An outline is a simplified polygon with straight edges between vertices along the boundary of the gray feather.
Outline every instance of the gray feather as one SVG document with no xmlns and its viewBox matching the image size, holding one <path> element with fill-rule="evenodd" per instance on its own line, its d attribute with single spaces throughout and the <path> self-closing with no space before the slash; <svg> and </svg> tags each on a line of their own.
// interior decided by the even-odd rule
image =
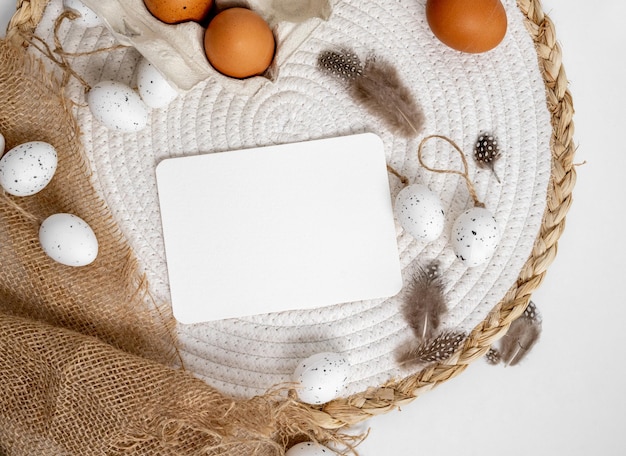
<svg viewBox="0 0 626 456">
<path fill-rule="evenodd" d="M 402 312 L 405 319 L 413 331 L 415 336 L 419 340 L 425 340 L 432 339 L 438 330 L 443 316 L 447 311 L 447 306 L 444 294 L 444 285 L 441 276 L 439 262 L 435 260 L 425 267 L 419 269 L 414 276 L 410 285 L 407 297 L 402 307 Z"/>
<path fill-rule="evenodd" d="M 512 322 L 507 334 L 500 340 L 499 348 L 494 349 L 499 357 L 499 361 L 507 365 L 513 366 L 519 364 L 530 352 L 538 341 L 541 334 L 542 326 L 542 321 L 541 316 L 534 302 L 530 301 L 522 316 Z"/>
<path fill-rule="evenodd" d="M 354 100 L 372 114 L 382 119 L 393 132 L 404 137 L 411 137 L 417 135 L 422 129 L 424 121 L 424 115 L 409 89 L 403 82 L 395 67 L 388 63 L 373 57 L 366 60 L 364 65 L 357 54 L 349 49 L 343 49 L 338 51 L 328 50 L 321 53 L 318 57 L 318 67 L 324 72 L 342 80 L 346 85 L 347 89 Z"/>
</svg>

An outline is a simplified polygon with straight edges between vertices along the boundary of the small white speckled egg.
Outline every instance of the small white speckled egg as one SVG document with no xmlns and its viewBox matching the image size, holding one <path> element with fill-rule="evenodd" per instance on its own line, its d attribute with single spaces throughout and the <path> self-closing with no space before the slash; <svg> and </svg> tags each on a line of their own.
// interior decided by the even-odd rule
<svg viewBox="0 0 626 456">
<path fill-rule="evenodd" d="M 48 217 L 42 222 L 39 232 L 39 238 L 40 244 L 45 253 L 54 260 L 64 265 L 77 267 L 87 265 L 93 262 L 96 258 L 98 254 L 98 242 L 94 232 L 88 224 L 79 217 L 68 213 L 58 213 Z"/>
<path fill-rule="evenodd" d="M 6 144 L 4 136 L 0 133 L 0 157 L 1 157 L 5 150 Z"/>
<path fill-rule="evenodd" d="M 480 207 L 473 207 L 460 215 L 456 220 L 453 226 L 451 236 L 451 241 L 453 249 L 457 257 L 463 261 L 463 263 L 469 267 L 474 267 L 484 263 L 491 258 L 497 247 L 501 237 L 500 231 L 496 221 L 492 214 L 488 209 Z"/>
<path fill-rule="evenodd" d="M 116 81 L 102 81 L 91 88 L 87 95 L 87 102 L 94 117 L 100 122 L 108 128 L 122 132 L 136 132 L 146 127 L 149 115 L 149 109 L 141 99 L 141 97 L 127 85 Z"/>
<path fill-rule="evenodd" d="M 158 109 L 166 106 L 178 96 L 177 90 L 173 88 L 157 68 L 144 58 L 142 58 L 137 67 L 137 84 L 139 94 L 146 105 L 154 109 Z"/>
<path fill-rule="evenodd" d="M 411 184 L 402 189 L 396 197 L 394 210 L 399 223 L 404 229 L 416 239 L 430 242 L 438 238 L 441 234 L 443 230 L 445 222 L 445 214 L 439 197 L 426 186 L 421 184 Z"/>
<path fill-rule="evenodd" d="M 311 356 L 301 361 L 295 370 L 293 376 L 293 381 L 300 384 L 296 391 L 301 401 L 310 404 L 322 404 L 338 397 L 341 393 L 348 379 L 350 371 L 350 365 L 346 358 L 341 354 L 329 352 L 323 352 Z"/>
<path fill-rule="evenodd" d="M 20 197 L 33 195 L 45 188 L 52 179 L 57 167 L 57 152 L 53 146 L 43 141 L 31 141 L 17 146 L 8 151 L 0 160 L 0 185 L 9 194 Z"/>
<path fill-rule="evenodd" d="M 82 1 L 78 0 L 63 0 L 63 4 L 66 9 L 72 11 L 80 16 L 74 19 L 74 23 L 82 26 L 86 28 L 95 27 L 100 26 L 105 24 L 100 17 L 90 8 L 85 5 Z"/>
<path fill-rule="evenodd" d="M 336 455 L 336 453 L 330 449 L 326 447 L 313 442 L 301 442 L 291 447 L 285 454 L 285 456 L 327 456 Z"/>
</svg>

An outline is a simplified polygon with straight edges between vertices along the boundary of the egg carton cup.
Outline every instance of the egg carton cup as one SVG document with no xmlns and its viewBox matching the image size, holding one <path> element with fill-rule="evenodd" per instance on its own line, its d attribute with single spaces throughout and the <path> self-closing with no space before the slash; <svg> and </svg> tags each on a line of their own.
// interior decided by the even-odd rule
<svg viewBox="0 0 626 456">
<path fill-rule="evenodd" d="M 194 22 L 188 22 L 177 24 L 166 24 L 155 18 L 147 9 L 142 0 L 117 0 L 105 2 L 97 0 L 84 0 L 83 3 L 95 12 L 103 21 L 118 42 L 134 48 L 156 67 L 174 87 L 184 91 L 209 78 L 219 79 L 222 84 L 231 87 L 235 90 L 241 90 L 241 85 L 235 83 L 212 68 L 207 59 L 204 48 L 204 26 Z M 277 42 L 277 49 L 271 66 L 263 75 L 250 80 L 245 86 L 247 91 L 254 91 L 266 80 L 275 80 L 278 76 L 278 70 L 282 64 L 312 32 L 322 20 L 326 20 L 330 14 L 330 4 L 325 0 L 295 0 L 288 2 L 267 0 L 240 1 L 225 0 L 216 2 L 217 10 L 238 6 L 249 8 L 261 15 L 268 23 L 272 29 Z"/>
<path fill-rule="evenodd" d="M 362 55 L 376 55 L 394 64 L 425 113 L 424 134 L 443 134 L 455 140 L 467 154 L 481 130 L 491 130 L 499 139 L 504 154 L 496 167 L 503 184 L 498 185 L 492 172 L 472 165 L 468 173 L 483 201 L 496 217 L 504 237 L 490 262 L 477 268 L 466 268 L 450 249 L 449 231 L 430 244 L 419 243 L 397 226 L 397 237 L 405 284 L 420 265 L 438 258 L 445 281 L 449 311 L 442 326 L 470 334 L 452 358 L 412 371 L 398 367 L 395 358 L 397 348 L 411 338 L 411 333 L 399 310 L 405 293 L 392 298 L 344 304 L 310 311 L 296 311 L 176 327 L 179 349 L 185 369 L 226 395 L 242 398 L 263 394 L 273 387 L 288 382 L 299 360 L 319 352 L 341 352 L 352 364 L 351 378 L 340 398 L 314 408 L 317 423 L 331 430 L 398 408 L 460 373 L 471 363 L 482 357 L 523 313 L 556 254 L 575 182 L 572 103 L 553 24 L 542 10 L 539 0 L 503 0 L 510 24 L 505 39 L 495 50 L 479 55 L 462 54 L 445 47 L 431 35 L 423 13 L 425 0 L 401 2 L 349 1 L 332 2 L 329 17 L 307 19 L 292 48 L 278 60 L 279 71 L 274 80 L 233 81 L 204 69 L 178 83 L 187 89 L 166 108 L 151 111 L 149 127 L 138 133 L 114 133 L 96 122 L 84 103 L 84 87 L 72 80 L 66 85 L 67 96 L 76 101 L 75 113 L 85 153 L 93 170 L 92 183 L 102 196 L 144 270 L 154 297 L 166 304 L 169 292 L 154 170 L 157 163 L 166 158 L 373 131 L 384 141 L 388 163 L 411 181 L 422 183 L 439 194 L 446 210 L 446 227 L 471 204 L 465 183 L 459 176 L 431 173 L 420 167 L 415 154 L 420 137 L 408 140 L 397 137 L 351 100 L 338 82 L 321 76 L 316 67 L 317 54 L 329 48 L 349 47 Z M 109 78 L 132 84 L 136 65 L 142 54 L 135 47 L 74 58 L 71 67 L 91 84 Z M 30 30 L 52 42 L 53 23 L 62 8 L 60 0 L 21 2 L 9 31 Z M 65 51 L 75 52 L 108 47 L 118 42 L 120 25 L 85 29 L 66 21 L 57 33 Z M 430 144 L 425 153 L 437 168 L 459 168 L 458 157 L 443 143 Z M 393 197 L 403 185 L 390 176 Z M 173 67 L 172 79 L 180 76 Z M 97 11 L 97 2 L 87 1 L 91 5 Z"/>
</svg>

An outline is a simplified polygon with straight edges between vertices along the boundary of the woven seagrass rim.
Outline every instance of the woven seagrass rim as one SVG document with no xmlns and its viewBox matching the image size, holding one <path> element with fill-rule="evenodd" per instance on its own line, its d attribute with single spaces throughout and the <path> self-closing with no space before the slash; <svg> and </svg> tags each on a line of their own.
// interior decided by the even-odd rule
<svg viewBox="0 0 626 456">
<path fill-rule="evenodd" d="M 561 58 L 561 50 L 556 38 L 554 23 L 543 13 L 540 0 L 518 0 L 517 4 L 525 17 L 525 24 L 535 44 L 540 67 L 545 83 L 547 104 L 552 120 L 551 148 L 552 154 L 552 166 L 546 211 L 530 257 L 522 269 L 515 284 L 481 324 L 474 329 L 459 352 L 445 362 L 434 364 L 416 374 L 343 399 L 335 400 L 315 410 L 315 418 L 322 427 L 333 429 L 357 423 L 405 405 L 432 388 L 462 373 L 468 365 L 485 354 L 495 342 L 505 335 L 511 323 L 523 313 L 530 300 L 531 295 L 540 285 L 557 252 L 557 244 L 565 226 L 565 218 L 572 201 L 572 192 L 576 179 L 573 161 L 575 150 L 573 139 L 573 104 Z M 48 0 L 18 1 L 17 11 L 10 23 L 7 32 L 7 38 L 21 45 L 22 31 L 34 31 Z"/>
<path fill-rule="evenodd" d="M 485 354 L 493 344 L 506 334 L 512 322 L 524 312 L 530 300 L 531 295 L 541 284 L 549 266 L 556 256 L 558 240 L 565 228 L 565 218 L 572 201 L 572 191 L 576 181 L 576 173 L 573 162 L 575 147 L 573 139 L 574 128 L 572 119 L 574 111 L 571 95 L 568 89 L 568 82 L 562 63 L 561 49 L 557 41 L 554 24 L 544 13 L 539 0 L 518 0 L 518 5 L 525 17 L 525 23 L 537 49 L 539 64 L 545 83 L 547 104 L 551 117 L 552 126 L 551 145 L 552 156 L 551 177 L 548 190 L 546 210 L 543 217 L 541 228 L 534 244 L 532 253 L 522 269 L 515 284 L 482 323 L 475 328 L 461 350 L 446 362 L 434 364 L 415 375 L 381 386 L 378 390 L 355 395 L 345 400 L 338 400 L 326 405 L 323 410 L 328 426 L 355 423 L 386 412 L 411 402 L 421 394 L 458 375 L 471 363 Z"/>
</svg>

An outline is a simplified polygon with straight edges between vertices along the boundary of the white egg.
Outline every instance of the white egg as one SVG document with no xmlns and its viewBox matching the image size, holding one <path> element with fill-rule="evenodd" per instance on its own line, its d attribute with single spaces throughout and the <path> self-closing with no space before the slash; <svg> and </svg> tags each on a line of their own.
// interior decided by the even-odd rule
<svg viewBox="0 0 626 456">
<path fill-rule="evenodd" d="M 137 81 L 138 91 L 145 104 L 151 108 L 158 109 L 166 106 L 178 96 L 177 90 L 173 88 L 157 68 L 144 58 L 142 58 L 137 67 Z"/>
<path fill-rule="evenodd" d="M 102 25 L 104 25 L 104 23 L 100 17 L 90 8 L 85 5 L 82 1 L 78 0 L 63 0 L 63 4 L 66 9 L 72 11 L 80 16 L 74 19 L 74 23 L 78 24 L 86 28 L 95 27 Z"/>
<path fill-rule="evenodd" d="M 88 224 L 80 218 L 72 214 L 64 213 L 59 213 L 50 216 L 44 220 L 40 227 L 39 234 L 40 245 L 46 254 L 54 260 L 62 264 L 75 267 L 88 265 L 94 261 L 98 254 L 98 242 L 94 232 Z"/>
<path fill-rule="evenodd" d="M 301 442 L 291 447 L 285 454 L 285 456 L 325 456 L 336 455 L 335 452 L 328 448 L 313 442 Z"/>
<path fill-rule="evenodd" d="M 399 223 L 404 229 L 416 239 L 430 242 L 438 238 L 441 234 L 443 230 L 445 222 L 445 214 L 439 197 L 427 187 L 421 184 L 411 184 L 402 189 L 396 197 L 394 210 Z"/>
<path fill-rule="evenodd" d="M 0 157 L 1 157 L 5 150 L 6 144 L 4 136 L 0 133 Z"/>
<path fill-rule="evenodd" d="M 301 401 L 310 404 L 322 404 L 338 397 L 344 388 L 349 376 L 350 370 L 350 365 L 346 358 L 341 354 L 328 352 L 323 352 L 311 356 L 301 361 L 295 370 L 293 376 L 293 381 L 300 384 L 296 391 Z"/>
<path fill-rule="evenodd" d="M 57 167 L 57 152 L 53 146 L 43 141 L 31 141 L 17 146 L 8 151 L 0 160 L 0 185 L 9 194 L 20 197 L 33 195 L 46 187 L 53 177 Z"/>
<path fill-rule="evenodd" d="M 456 220 L 453 226 L 451 236 L 451 241 L 453 249 L 457 257 L 463 261 L 468 267 L 473 267 L 482 264 L 491 258 L 497 248 L 501 235 L 498 225 L 492 214 L 488 209 L 480 207 L 474 207 L 461 214 Z"/>
<path fill-rule="evenodd" d="M 94 117 L 100 122 L 108 128 L 122 132 L 136 132 L 146 127 L 149 115 L 149 109 L 141 99 L 140 96 L 127 85 L 116 81 L 102 81 L 91 88 L 87 95 L 87 101 L 90 109 Z"/>
</svg>

